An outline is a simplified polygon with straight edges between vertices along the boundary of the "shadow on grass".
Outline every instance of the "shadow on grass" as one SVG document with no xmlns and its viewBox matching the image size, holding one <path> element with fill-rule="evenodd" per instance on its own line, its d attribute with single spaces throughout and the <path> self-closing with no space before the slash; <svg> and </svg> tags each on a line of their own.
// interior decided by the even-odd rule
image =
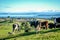
<svg viewBox="0 0 60 40">
<path fill-rule="evenodd" d="M 6 23 L 8 21 L 1 21 L 0 23 Z"/>
<path fill-rule="evenodd" d="M 27 32 L 29 33 L 25 33 L 19 34 L 15 36 L 8 37 L 2 38 L 0 38 L 0 40 L 3 40 L 13 38 L 24 36 L 28 36 L 31 35 L 36 34 L 36 32 Z M 51 32 L 55 32 L 59 30 L 60 30 L 60 29 L 51 29 L 53 30 L 43 31 L 38 32 L 41 34 L 43 34 Z M 37 34 L 38 34 L 38 33 L 37 33 Z"/>
<path fill-rule="evenodd" d="M 52 32 L 56 32 L 60 30 L 60 29 L 51 29 L 53 30 L 44 31 L 40 31 L 40 35 L 41 34 Z"/>
</svg>

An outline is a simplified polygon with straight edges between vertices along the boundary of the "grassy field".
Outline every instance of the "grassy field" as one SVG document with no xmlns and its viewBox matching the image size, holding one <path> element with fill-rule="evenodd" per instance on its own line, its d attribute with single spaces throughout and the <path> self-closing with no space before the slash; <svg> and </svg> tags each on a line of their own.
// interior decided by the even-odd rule
<svg viewBox="0 0 60 40">
<path fill-rule="evenodd" d="M 12 32 L 12 24 L 14 23 L 2 22 L 4 23 L 0 23 L 0 40 L 60 40 L 60 29 L 59 28 L 53 29 L 49 29 L 47 30 L 43 29 L 38 33 L 36 34 L 34 30 L 29 31 L 31 32 L 25 33 L 24 30 L 19 31 L 21 32 L 17 32 L 14 34 L 8 34 L 8 32 Z M 20 23 L 19 22 L 19 24 L 20 24 Z"/>
</svg>

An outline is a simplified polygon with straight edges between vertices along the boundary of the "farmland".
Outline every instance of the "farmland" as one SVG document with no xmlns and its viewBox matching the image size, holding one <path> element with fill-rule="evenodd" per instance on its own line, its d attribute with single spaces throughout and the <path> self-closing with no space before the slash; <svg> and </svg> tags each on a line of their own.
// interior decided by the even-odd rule
<svg viewBox="0 0 60 40">
<path fill-rule="evenodd" d="M 17 21 L 14 19 L 13 22 L 10 23 L 8 20 L 3 22 L 0 22 L 0 40 L 60 40 L 60 29 L 59 28 L 53 29 L 55 28 L 51 29 L 47 29 L 49 30 L 43 29 L 41 29 L 39 33 L 35 33 L 35 31 L 33 27 L 31 31 L 26 33 L 26 32 L 23 31 L 25 30 L 20 30 L 20 31 L 15 33 L 15 34 L 8 34 L 8 32 L 11 32 L 12 33 L 12 27 L 13 23 L 17 22 L 20 26 L 21 24 L 21 22 Z M 48 21 L 53 23 L 53 21 L 49 21 L 51 20 Z"/>
</svg>

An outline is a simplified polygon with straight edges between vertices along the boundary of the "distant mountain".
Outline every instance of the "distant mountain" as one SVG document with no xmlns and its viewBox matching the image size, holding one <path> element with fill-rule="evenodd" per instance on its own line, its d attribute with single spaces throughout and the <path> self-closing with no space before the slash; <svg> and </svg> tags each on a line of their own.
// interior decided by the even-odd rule
<svg viewBox="0 0 60 40">
<path fill-rule="evenodd" d="M 43 13 L 36 15 L 39 16 L 60 16 L 60 12 L 43 12 Z"/>
<path fill-rule="evenodd" d="M 25 18 L 30 17 L 40 17 L 41 16 L 42 17 L 49 16 L 47 17 L 52 16 L 60 16 L 60 12 L 30 12 L 28 13 L 0 13 L 0 17 L 8 17 L 6 16 L 15 17 L 27 17 Z"/>
<path fill-rule="evenodd" d="M 40 15 L 44 16 L 45 15 L 60 15 L 60 12 L 31 12 L 27 13 L 0 13 L 0 15 Z"/>
<path fill-rule="evenodd" d="M 0 13 L 0 15 L 8 15 L 8 13 Z"/>
<path fill-rule="evenodd" d="M 60 16 L 60 12 L 59 14 L 55 14 L 55 16 Z"/>
</svg>

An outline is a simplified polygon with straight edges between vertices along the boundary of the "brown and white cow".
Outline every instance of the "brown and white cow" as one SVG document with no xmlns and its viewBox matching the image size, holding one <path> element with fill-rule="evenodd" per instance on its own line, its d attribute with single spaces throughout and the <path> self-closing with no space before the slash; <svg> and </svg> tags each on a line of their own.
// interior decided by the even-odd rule
<svg viewBox="0 0 60 40">
<path fill-rule="evenodd" d="M 40 24 L 43 29 L 43 26 L 45 26 L 45 29 L 48 29 L 48 21 L 42 21 L 44 22 L 40 22 L 42 23 Z"/>
<path fill-rule="evenodd" d="M 31 21 L 30 24 L 30 26 L 34 26 L 36 31 L 40 31 L 41 27 L 42 29 L 44 25 L 46 30 L 47 28 L 48 30 L 48 21 L 41 22 L 39 21 Z"/>
</svg>

